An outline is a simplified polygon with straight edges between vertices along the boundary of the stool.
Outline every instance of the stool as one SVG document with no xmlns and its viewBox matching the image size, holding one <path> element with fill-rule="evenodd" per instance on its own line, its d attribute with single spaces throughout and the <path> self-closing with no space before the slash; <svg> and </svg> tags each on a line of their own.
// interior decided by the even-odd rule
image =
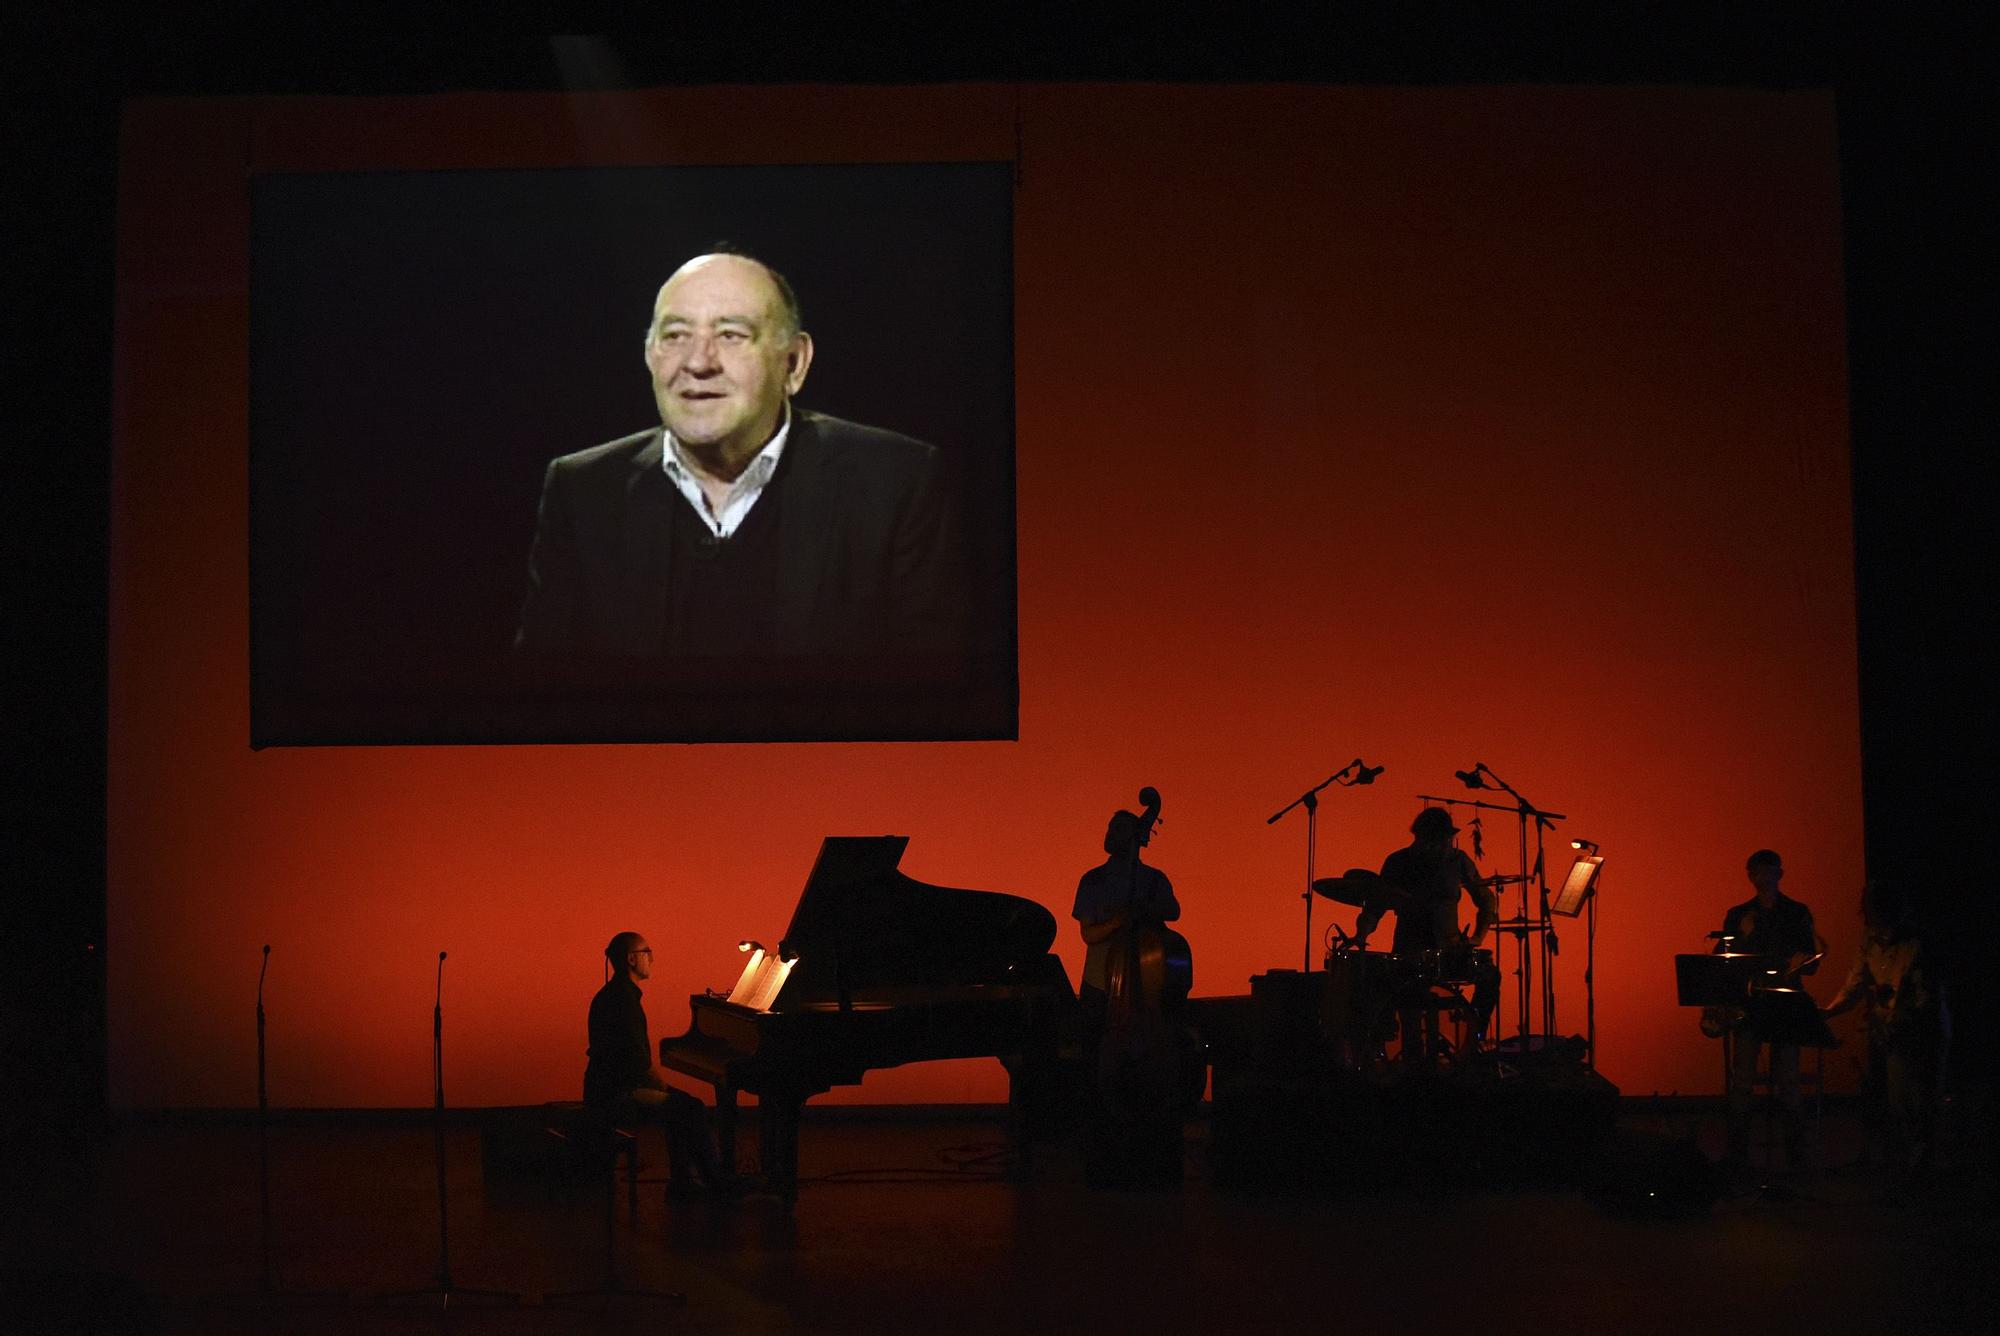
<svg viewBox="0 0 2000 1336">
<path fill-rule="evenodd" d="M 625 1162 L 629 1221 L 638 1224 L 638 1135 L 608 1122 L 601 1114 L 580 1103 L 551 1103 L 546 1106 L 545 1135 L 558 1144 L 569 1160 L 595 1174 L 603 1174 L 608 1202 L 615 1211 L 615 1185 L 619 1160 Z"/>
<path fill-rule="evenodd" d="M 1422 994 L 1406 998 L 1398 1004 L 1399 1028 L 1403 1017 L 1420 1017 L 1421 1035 L 1403 1034 L 1398 1058 L 1406 1062 L 1436 1063 L 1442 1059 L 1454 1065 L 1465 1057 L 1465 1044 L 1471 1029 L 1471 1006 L 1454 985 L 1438 981 L 1427 986 Z M 1442 1034 L 1446 1016 L 1451 1026 L 1449 1039 Z M 1449 1057 L 1440 1050 L 1440 1040 L 1449 1047 Z"/>
<path fill-rule="evenodd" d="M 1801 1134 L 1808 1136 L 1804 1149 L 1810 1154 L 1819 1141 L 1823 1109 L 1825 1047 L 1800 1044 L 1801 1058 L 1797 1079 L 1801 1108 Z M 1750 1091 L 1755 1110 L 1756 1124 L 1763 1133 L 1763 1147 L 1766 1164 L 1770 1164 L 1772 1148 L 1778 1143 L 1773 1129 L 1782 1121 L 1781 1091 L 1771 1067 L 1773 1044 L 1764 1043 L 1750 1084 Z M 1739 1042 L 1760 1042 L 1738 1030 L 1730 1030 L 1723 1035 L 1724 1094 L 1728 1097 Z M 1804 1166 L 1794 1164 L 1789 1167 L 1795 1170 Z M 1810 1064 L 1806 1060 L 1807 1051 L 1811 1053 Z"/>
<path fill-rule="evenodd" d="M 615 1236 L 617 1163 L 625 1160 L 629 1221 L 636 1228 L 638 1221 L 638 1177 L 637 1134 L 614 1125 L 597 1112 L 582 1104 L 548 1105 L 551 1117 L 545 1133 L 593 1170 L 601 1173 L 604 1191 L 603 1280 L 595 1287 L 545 1295 L 544 1304 L 557 1305 L 572 1301 L 599 1300 L 618 1295 L 683 1303 L 686 1297 L 676 1292 L 635 1289 L 624 1284 L 618 1274 Z"/>
</svg>

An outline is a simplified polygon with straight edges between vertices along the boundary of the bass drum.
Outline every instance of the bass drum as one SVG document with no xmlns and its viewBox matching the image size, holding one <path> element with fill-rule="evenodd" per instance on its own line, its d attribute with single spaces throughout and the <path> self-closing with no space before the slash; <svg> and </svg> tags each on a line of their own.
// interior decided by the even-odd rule
<svg viewBox="0 0 2000 1336">
<path fill-rule="evenodd" d="M 1392 1004 L 1399 981 L 1399 958 L 1391 954 L 1353 951 L 1331 953 L 1326 957 L 1320 999 L 1319 1029 L 1323 1038 L 1332 1041 L 1350 1041 L 1366 1045 L 1384 1041 L 1393 1031 Z"/>
</svg>

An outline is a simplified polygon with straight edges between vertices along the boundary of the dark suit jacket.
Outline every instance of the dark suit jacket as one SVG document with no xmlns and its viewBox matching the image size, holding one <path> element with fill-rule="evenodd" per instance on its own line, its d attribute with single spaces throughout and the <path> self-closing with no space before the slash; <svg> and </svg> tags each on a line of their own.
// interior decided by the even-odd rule
<svg viewBox="0 0 2000 1336">
<path fill-rule="evenodd" d="M 795 408 L 781 468 L 780 569 L 774 614 L 780 655 L 879 659 L 908 654 L 937 658 L 962 653 L 967 600 L 936 448 L 908 437 Z M 663 431 L 657 427 L 553 460 L 546 472 L 530 565 L 529 588 L 515 639 L 516 650 L 554 656 L 658 657 L 665 652 L 672 508 L 687 504 L 662 469 Z"/>
</svg>

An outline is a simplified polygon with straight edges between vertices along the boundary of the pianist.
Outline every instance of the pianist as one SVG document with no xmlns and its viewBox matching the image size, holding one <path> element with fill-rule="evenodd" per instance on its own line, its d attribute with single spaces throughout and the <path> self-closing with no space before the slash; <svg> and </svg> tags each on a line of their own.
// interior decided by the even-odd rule
<svg viewBox="0 0 2000 1336">
<path fill-rule="evenodd" d="M 681 1194 L 721 1186 L 722 1180 L 709 1139 L 705 1108 L 698 1099 L 665 1083 L 663 1070 L 654 1061 L 639 981 L 650 977 L 654 953 L 643 935 L 628 931 L 613 936 L 604 953 L 612 974 L 590 1002 L 588 1017 L 589 1050 L 584 1081 L 585 1105 L 611 1125 L 637 1120 L 659 1123 L 665 1128 L 670 1162 L 670 1192 Z"/>
</svg>

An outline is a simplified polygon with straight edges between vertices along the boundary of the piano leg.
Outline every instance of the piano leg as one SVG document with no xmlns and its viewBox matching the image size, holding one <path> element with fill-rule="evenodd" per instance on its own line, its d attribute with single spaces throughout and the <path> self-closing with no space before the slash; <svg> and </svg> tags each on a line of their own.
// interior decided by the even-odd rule
<svg viewBox="0 0 2000 1336">
<path fill-rule="evenodd" d="M 717 1085 L 715 1113 L 718 1157 L 719 1165 L 727 1180 L 734 1181 L 738 1172 L 736 1149 L 737 1110 L 737 1092 L 734 1086 Z"/>
<path fill-rule="evenodd" d="M 1031 1102 L 1034 1097 L 1034 1073 L 1020 1062 L 1005 1063 L 1010 1077 L 1008 1116 L 1008 1143 L 1012 1153 L 1009 1180 L 1017 1182 L 1031 1181 L 1033 1173 L 1033 1151 L 1036 1129 L 1033 1125 Z"/>
<path fill-rule="evenodd" d="M 758 1127 L 764 1136 L 764 1175 L 788 1203 L 798 1201 L 798 1107 L 805 1101 L 786 1098 L 772 1098 L 760 1106 Z"/>
<path fill-rule="evenodd" d="M 797 1164 L 797 1147 L 799 1115 L 803 1099 L 773 1094 L 764 1094 L 759 1097 L 760 1156 L 767 1186 L 790 1202 L 796 1200 L 798 1175 Z"/>
</svg>

